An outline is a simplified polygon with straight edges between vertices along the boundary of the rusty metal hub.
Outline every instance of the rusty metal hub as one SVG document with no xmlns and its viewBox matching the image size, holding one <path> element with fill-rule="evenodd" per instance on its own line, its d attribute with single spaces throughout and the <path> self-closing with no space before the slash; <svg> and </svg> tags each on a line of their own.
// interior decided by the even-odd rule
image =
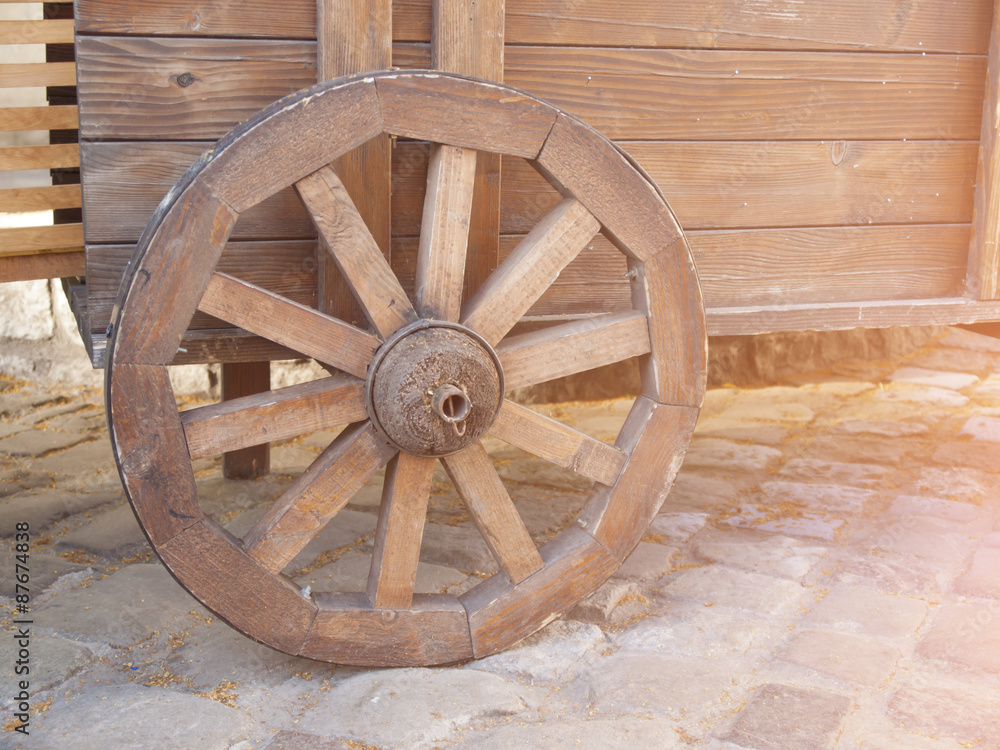
<svg viewBox="0 0 1000 750">
<path fill-rule="evenodd" d="M 366 381 L 366 401 L 373 424 L 391 442 L 402 450 L 415 455 L 433 457 L 451 455 L 480 439 L 493 424 L 503 400 L 504 386 L 502 368 L 494 351 L 480 336 L 460 325 L 422 319 L 398 331 L 383 344 L 374 357 Z"/>
</svg>

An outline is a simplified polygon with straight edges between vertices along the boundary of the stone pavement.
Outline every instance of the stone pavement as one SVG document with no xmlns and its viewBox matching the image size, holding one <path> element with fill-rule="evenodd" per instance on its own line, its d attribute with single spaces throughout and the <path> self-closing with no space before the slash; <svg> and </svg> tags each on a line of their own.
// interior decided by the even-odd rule
<svg viewBox="0 0 1000 750">
<path fill-rule="evenodd" d="M 156 561 L 122 497 L 107 436 L 100 392 L 0 380 L 0 531 L 1 536 L 0 748 L 216 748 L 290 750 L 349 748 L 802 748 L 929 749 L 1000 747 L 1000 341 L 952 329 L 944 337 L 901 362 L 854 362 L 779 387 L 711 390 L 675 490 L 634 554 L 613 579 L 560 620 L 506 653 L 447 668 L 378 670 L 336 667 L 284 656 L 233 632 L 183 591 Z M 494 569 L 489 553 L 465 518 L 457 496 L 441 473 L 432 498 L 418 579 L 418 590 L 462 592 Z M 300 585 L 341 590 L 364 585 L 379 494 L 376 480 L 290 566 Z M 276 446 L 273 477 L 255 482 L 224 482 L 215 460 L 196 464 L 205 509 L 239 535 L 333 436 L 325 432 Z M 495 462 L 532 533 L 541 538 L 572 520 L 587 488 L 576 476 L 494 443 Z M 548 409 L 600 438 L 614 434 L 628 403 L 554 405 Z M 18 733 L 17 618 L 30 617 L 30 737 Z M 30 609 L 18 616 L 15 597 L 17 523 L 30 527 Z"/>
</svg>

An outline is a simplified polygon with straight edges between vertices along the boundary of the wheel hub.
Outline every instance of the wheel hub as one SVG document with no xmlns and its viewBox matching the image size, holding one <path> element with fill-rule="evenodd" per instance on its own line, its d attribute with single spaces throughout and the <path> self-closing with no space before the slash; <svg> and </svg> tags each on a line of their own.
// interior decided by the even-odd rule
<svg viewBox="0 0 1000 750">
<path fill-rule="evenodd" d="M 432 457 L 445 456 L 461 450 L 481 438 L 493 424 L 503 399 L 504 389 L 502 368 L 494 351 L 481 337 L 460 325 L 423 320 L 403 328 L 387 340 L 375 355 L 366 379 L 366 403 L 373 423 L 380 432 L 398 448 L 414 455 Z"/>
</svg>

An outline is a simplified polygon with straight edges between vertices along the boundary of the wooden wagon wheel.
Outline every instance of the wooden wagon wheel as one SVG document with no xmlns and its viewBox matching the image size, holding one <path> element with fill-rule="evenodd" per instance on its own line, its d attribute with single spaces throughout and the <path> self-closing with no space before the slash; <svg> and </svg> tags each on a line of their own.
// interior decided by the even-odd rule
<svg viewBox="0 0 1000 750">
<path fill-rule="evenodd" d="M 650 181 L 609 141 L 558 108 L 509 87 L 436 72 L 374 74 L 326 83 L 284 99 L 226 137 L 185 175 L 151 221 L 130 267 L 109 340 L 106 390 L 111 434 L 122 480 L 138 519 L 163 562 L 184 587 L 225 620 L 254 639 L 288 653 L 325 661 L 364 665 L 421 665 L 453 662 L 499 651 L 544 625 L 607 580 L 634 548 L 666 497 L 692 433 L 704 392 L 705 336 L 700 290 L 690 251 L 671 211 Z M 294 183 L 322 237 L 372 324 L 371 333 L 213 269 L 240 212 Z M 166 372 L 197 309 L 340 370 L 330 378 L 179 413 Z M 433 142 L 413 301 L 405 294 L 329 164 L 339 156 L 382 132 Z M 463 306 L 462 287 L 476 149 L 525 157 L 565 196 Z M 201 511 L 191 462 L 195 458 L 349 424 L 241 541 Z M 459 597 L 412 593 L 433 467 L 440 458 L 501 570 Z M 642 387 L 614 447 L 503 398 L 506 391 L 633 357 L 640 359 Z M 280 571 L 383 466 L 386 472 L 366 593 L 305 594 Z M 596 483 L 577 521 L 537 550 L 479 439 L 488 434 L 581 474 Z M 599 230 L 627 256 L 634 302 L 630 311 L 571 320 L 527 333 L 509 334 L 520 318 Z"/>
</svg>

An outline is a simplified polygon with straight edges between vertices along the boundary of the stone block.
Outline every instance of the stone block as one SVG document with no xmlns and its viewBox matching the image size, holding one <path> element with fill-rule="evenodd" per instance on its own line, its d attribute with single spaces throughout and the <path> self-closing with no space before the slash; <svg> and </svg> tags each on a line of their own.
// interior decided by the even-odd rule
<svg viewBox="0 0 1000 750">
<path fill-rule="evenodd" d="M 823 750 L 833 747 L 852 703 L 849 697 L 822 690 L 775 684 L 767 684 L 760 687 L 739 715 L 734 725 L 723 739 L 753 750 Z"/>
<path fill-rule="evenodd" d="M 967 420 L 959 434 L 971 436 L 973 440 L 978 440 L 996 443 L 1000 442 L 1000 418 L 988 416 L 973 416 Z"/>
<path fill-rule="evenodd" d="M 948 467 L 960 466 L 991 473 L 1000 473 L 1000 463 L 997 459 L 997 447 L 984 441 L 977 442 L 961 443 L 950 442 L 938 446 L 932 455 L 933 462 L 941 466 Z"/>
<path fill-rule="evenodd" d="M 75 476 L 85 476 L 101 471 L 109 472 L 116 469 L 115 459 L 108 437 L 104 435 L 96 439 L 74 445 L 66 450 L 36 460 L 31 464 L 34 468 L 59 474 Z"/>
<path fill-rule="evenodd" d="M 916 367 L 902 367 L 892 374 L 888 380 L 901 383 L 911 383 L 945 388 L 955 390 L 960 390 L 975 383 L 979 380 L 978 376 L 965 372 L 952 372 L 941 370 L 933 370 Z"/>
<path fill-rule="evenodd" d="M 863 512 L 867 503 L 877 497 L 877 491 L 842 485 L 814 484 L 785 481 L 769 481 L 761 484 L 758 500 L 766 505 L 776 507 L 782 503 L 790 503 L 818 510 L 859 514 Z"/>
<path fill-rule="evenodd" d="M 60 547 L 68 549 L 79 549 L 109 557 L 123 556 L 140 547 L 148 547 L 148 542 L 130 506 L 123 505 L 95 516 L 90 521 L 68 533 L 58 539 Z"/>
<path fill-rule="evenodd" d="M 889 639 L 906 641 L 913 636 L 926 617 L 927 603 L 913 597 L 881 593 L 868 588 L 836 586 L 814 607 L 804 620 L 805 624 Z"/>
<path fill-rule="evenodd" d="M 899 656 L 898 650 L 882 641 L 871 636 L 855 635 L 823 630 L 809 630 L 800 633 L 779 653 L 778 658 L 787 662 L 808 668 L 843 681 L 866 686 L 876 686 L 891 675 Z"/>
<path fill-rule="evenodd" d="M 778 473 L 783 478 L 800 482 L 813 484 L 844 485 L 864 489 L 874 489 L 882 484 L 889 472 L 886 468 L 874 464 L 826 461 L 812 458 L 796 458 L 785 463 Z"/>
<path fill-rule="evenodd" d="M 44 456 L 53 452 L 67 448 L 81 442 L 85 439 L 83 435 L 40 429 L 34 429 L 30 431 L 14 434 L 0 440 L 0 454 L 17 457 L 33 457 Z"/>
<path fill-rule="evenodd" d="M 929 431 L 926 425 L 913 422 L 902 422 L 883 420 L 872 421 L 856 419 L 842 421 L 834 430 L 851 435 L 869 435 L 879 437 L 906 437 L 925 434 Z"/>
<path fill-rule="evenodd" d="M 614 577 L 625 580 L 634 581 L 651 581 L 659 579 L 672 570 L 672 558 L 678 553 L 676 548 L 654 543 L 640 542 L 623 564 L 615 573 Z"/>
<path fill-rule="evenodd" d="M 696 437 L 718 438 L 741 442 L 749 442 L 768 445 L 777 445 L 787 438 L 790 433 L 787 429 L 776 424 L 762 424 L 717 417 L 709 417 L 698 422 L 695 432 Z"/>
<path fill-rule="evenodd" d="M 964 596 L 979 598 L 988 598 L 1000 600 L 1000 547 L 994 546 L 984 546 L 977 550 L 969 568 L 958 580 L 955 585 L 955 593 Z"/>
<path fill-rule="evenodd" d="M 775 615 L 786 614 L 799 603 L 803 595 L 803 589 L 800 584 L 751 572 L 735 570 L 717 565 L 682 571 L 664 590 L 668 595 L 699 601 L 709 605 L 715 604 L 750 610 L 765 614 Z"/>
<path fill-rule="evenodd" d="M 792 513 L 776 511 L 766 505 L 760 503 L 755 505 L 739 505 L 737 512 L 719 522 L 735 527 L 795 536 L 802 536 L 827 541 L 833 541 L 844 524 L 845 520 L 827 515 L 807 512 L 796 512 Z"/>
<path fill-rule="evenodd" d="M 716 469 L 722 471 L 743 473 L 762 471 L 781 457 L 781 452 L 774 448 L 757 445 L 748 445 L 715 438 L 699 438 L 692 441 L 685 457 L 685 466 Z"/>
<path fill-rule="evenodd" d="M 904 382 L 895 382 L 876 392 L 874 398 L 879 401 L 890 403 L 911 404 L 915 406 L 932 406 L 954 408 L 965 406 L 969 401 L 968 397 L 948 388 Z"/>
<path fill-rule="evenodd" d="M 752 393 L 750 397 L 742 400 L 719 415 L 720 419 L 755 421 L 806 423 L 811 422 L 815 416 L 813 410 L 803 404 L 792 401 L 770 401 L 761 399 Z M 790 395 L 798 395 L 796 389 L 790 389 Z"/>
<path fill-rule="evenodd" d="M 20 522 L 28 523 L 32 534 L 36 534 L 67 516 L 121 500 L 120 493 L 103 492 L 86 494 L 57 491 L 47 491 L 34 494 L 22 494 L 0 501 L 0 536 L 9 536 L 14 534 L 16 524 Z"/>
<path fill-rule="evenodd" d="M 569 620 L 557 620 L 507 651 L 471 662 L 467 665 L 467 669 L 489 672 L 535 684 L 557 684 L 575 675 L 609 645 L 605 635 L 597 625 Z"/>
<path fill-rule="evenodd" d="M 610 719 L 590 718 L 582 720 L 546 717 L 535 722 L 514 721 L 476 731 L 463 732 L 460 743 L 463 750 L 509 750 L 626 750 L 638 748 L 653 748 L 667 750 L 683 746 L 672 722 L 663 720 L 625 716 Z"/>
<path fill-rule="evenodd" d="M 729 532 L 717 531 L 699 538 L 693 549 L 695 555 L 701 559 L 747 569 L 759 573 L 798 580 L 802 579 L 827 553 L 827 548 L 780 535 L 773 535 L 741 530 Z"/>
<path fill-rule="evenodd" d="M 0 704 L 9 702 L 18 692 L 18 683 L 26 678 L 29 682 L 31 695 L 37 695 L 59 685 L 95 660 L 94 654 L 87 648 L 63 639 L 44 636 L 36 633 L 30 636 L 30 674 L 18 676 L 15 672 L 13 639 L 8 652 L 11 656 L 9 664 L 4 666 L 0 680 L 0 689 L 2 693 Z M 17 634 L 17 626 L 11 626 L 4 634 L 12 640 Z"/>
<path fill-rule="evenodd" d="M 937 685 L 901 688 L 893 695 L 888 704 L 889 717 L 909 731 L 946 739 L 951 738 L 958 740 L 965 747 L 986 747 L 995 746 L 995 741 L 1000 735 L 1000 714 L 997 710 L 997 700 L 992 696 L 980 690 L 945 687 Z"/>
<path fill-rule="evenodd" d="M 945 603 L 936 614 L 931 628 L 918 646 L 917 653 L 924 658 L 945 660 L 995 674 L 1000 673 L 1000 601 L 991 601 L 987 603 Z"/>
<path fill-rule="evenodd" d="M 656 516 L 651 524 L 647 533 L 661 538 L 665 542 L 671 544 L 679 544 L 685 542 L 703 528 L 709 516 L 707 513 L 681 512 L 665 511 Z"/>
</svg>

